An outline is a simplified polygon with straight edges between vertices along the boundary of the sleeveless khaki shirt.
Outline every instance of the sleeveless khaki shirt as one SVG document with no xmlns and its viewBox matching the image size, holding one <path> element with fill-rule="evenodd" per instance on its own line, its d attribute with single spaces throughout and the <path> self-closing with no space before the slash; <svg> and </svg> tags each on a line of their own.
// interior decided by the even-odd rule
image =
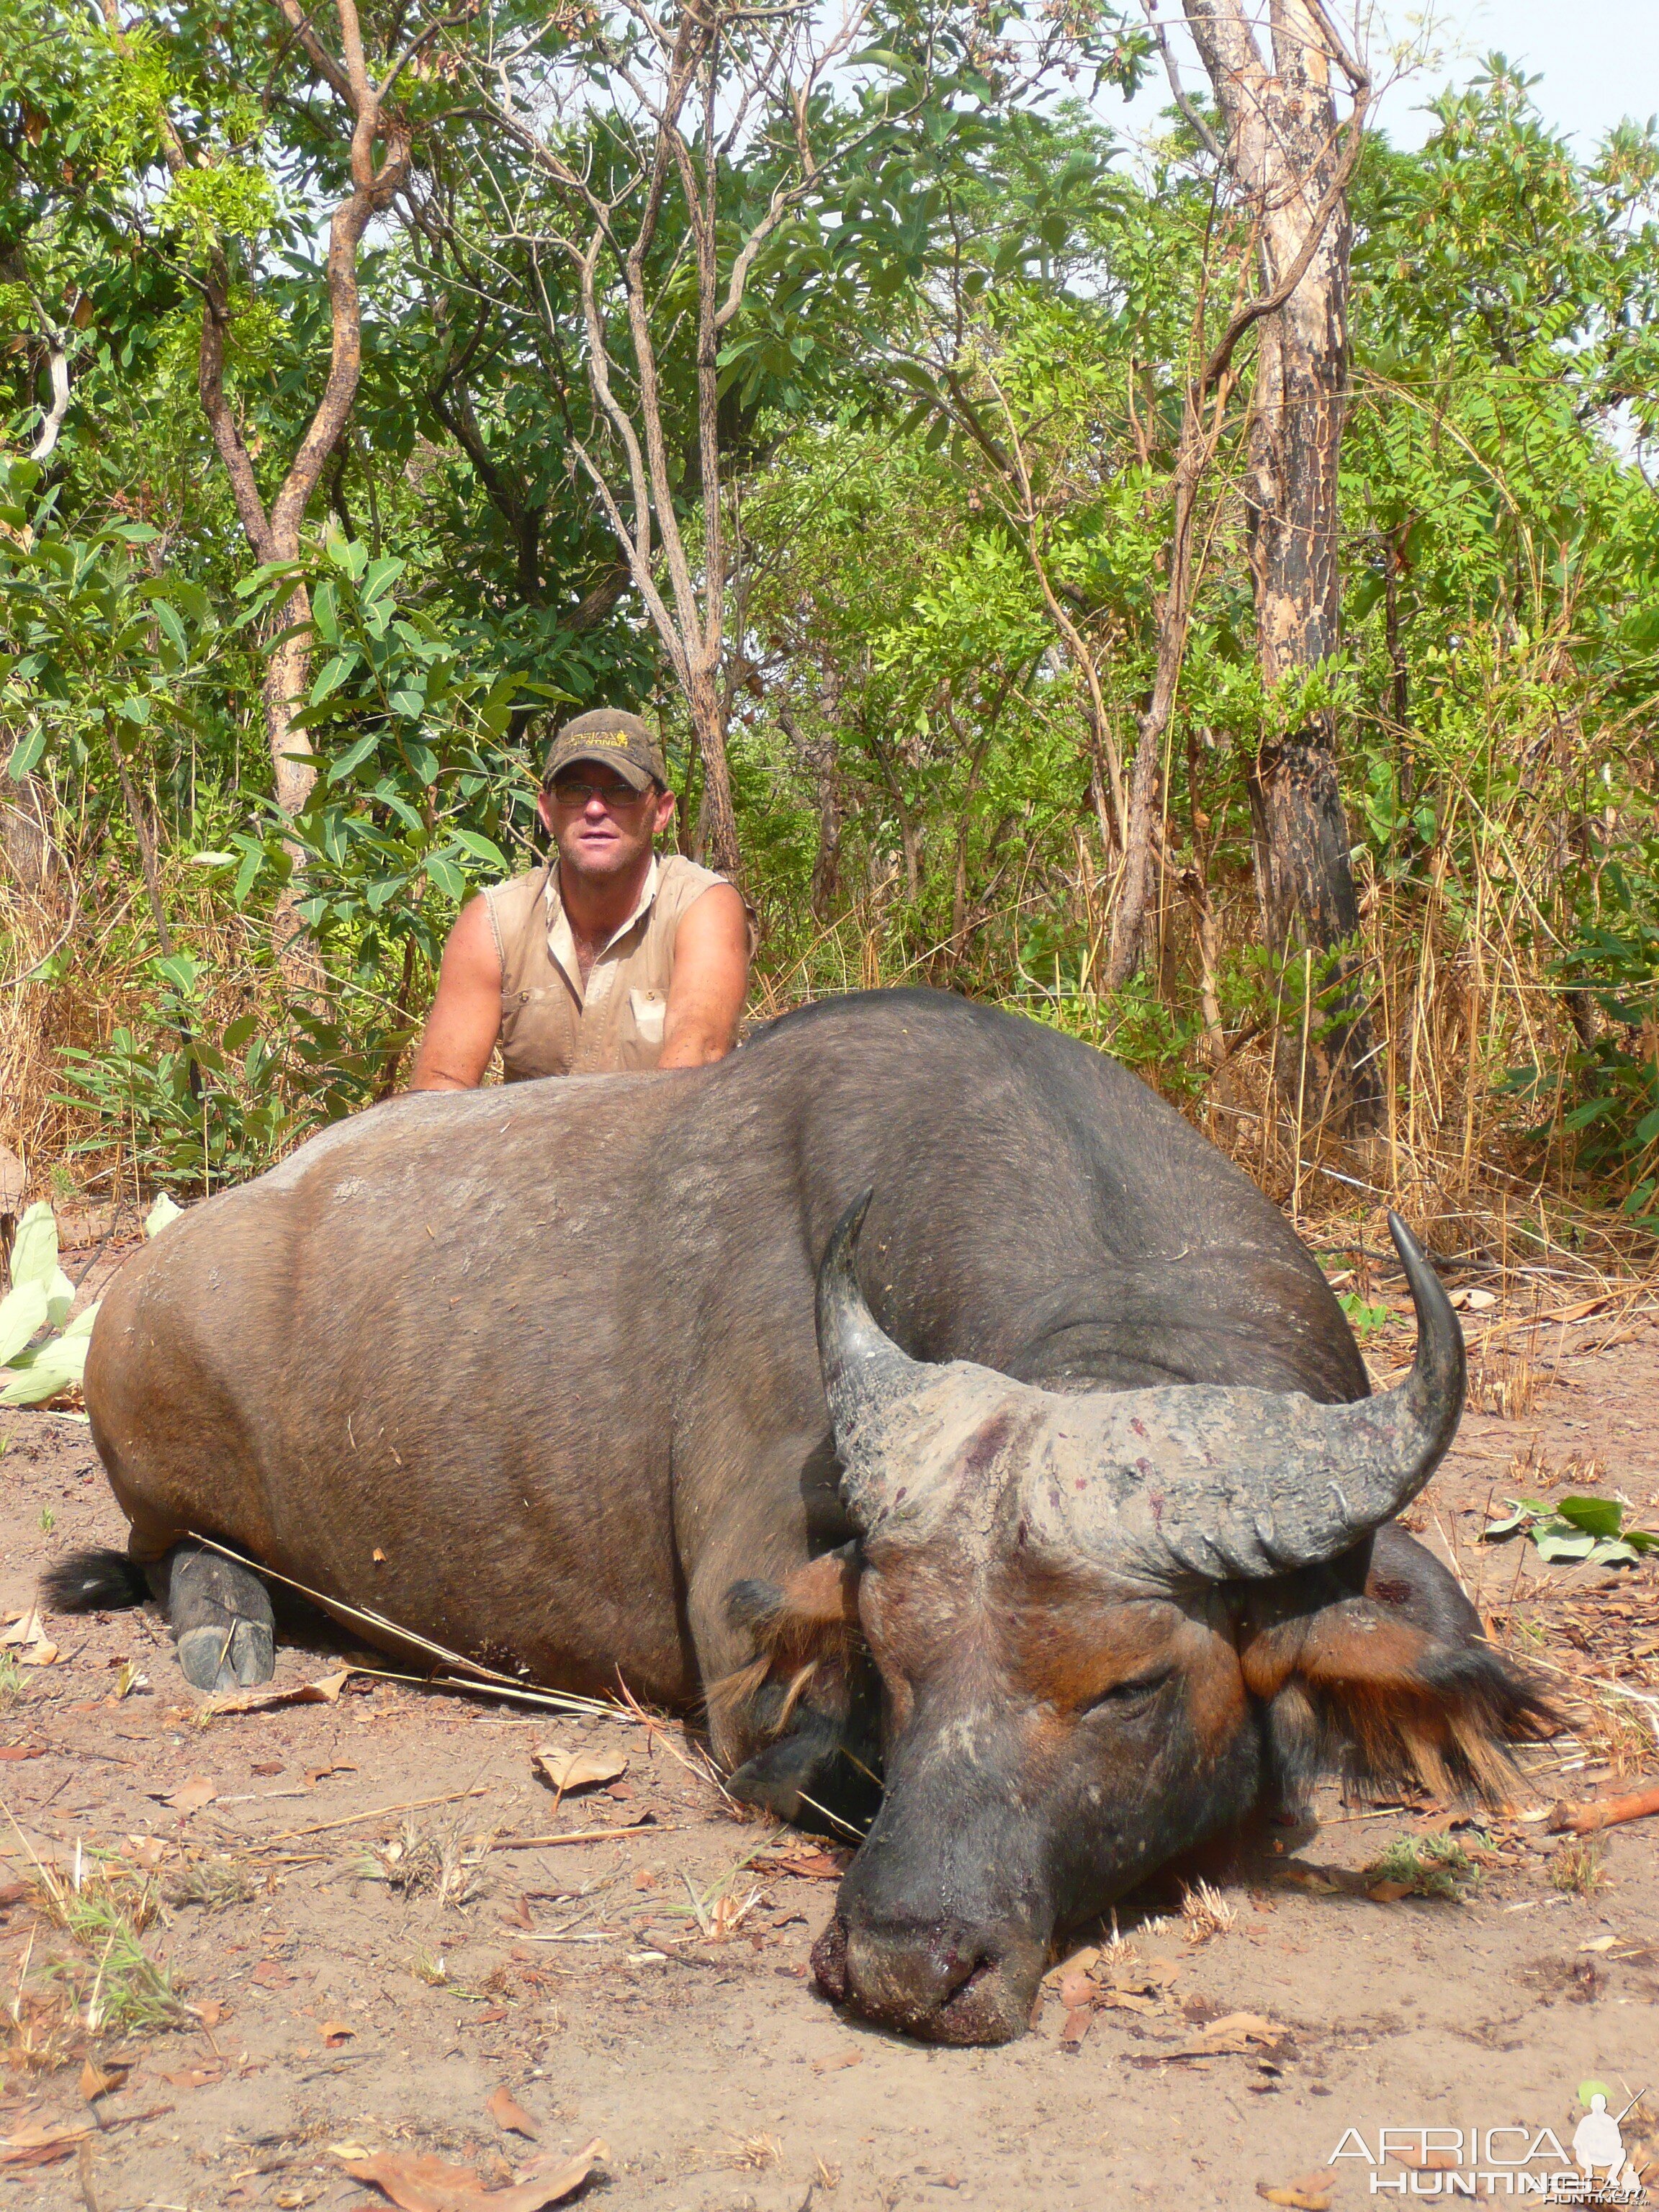
<svg viewBox="0 0 1659 2212">
<path fill-rule="evenodd" d="M 634 913 L 594 958 L 584 991 L 574 937 L 560 897 L 556 861 L 489 889 L 484 895 L 502 970 L 501 1046 L 506 1082 L 563 1074 L 649 1071 L 656 1067 L 661 1052 L 676 936 L 683 915 L 706 890 L 727 879 L 677 854 L 653 859 Z"/>
</svg>

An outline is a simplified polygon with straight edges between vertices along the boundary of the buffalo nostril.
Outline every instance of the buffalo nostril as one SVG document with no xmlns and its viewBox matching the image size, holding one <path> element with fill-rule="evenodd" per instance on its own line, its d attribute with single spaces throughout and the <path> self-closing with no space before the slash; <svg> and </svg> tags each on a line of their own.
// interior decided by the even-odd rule
<svg viewBox="0 0 1659 2212">
<path fill-rule="evenodd" d="M 848 1923 L 845 1916 L 838 1913 L 830 1919 L 811 1953 L 811 1964 L 815 1978 L 827 1995 L 836 2002 L 845 2002 L 848 1993 Z"/>
</svg>

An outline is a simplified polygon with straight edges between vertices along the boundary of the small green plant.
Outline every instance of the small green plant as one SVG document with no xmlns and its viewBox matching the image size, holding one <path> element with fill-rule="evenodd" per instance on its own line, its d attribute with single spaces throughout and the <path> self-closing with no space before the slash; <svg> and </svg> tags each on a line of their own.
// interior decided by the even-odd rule
<svg viewBox="0 0 1659 2212">
<path fill-rule="evenodd" d="M 0 1303 L 0 1406 L 36 1406 L 80 1385 L 96 1306 L 89 1307 L 70 1322 L 68 1317 L 75 1288 L 59 1267 L 57 1227 L 52 1207 L 43 1201 L 29 1206 L 19 1222 L 10 1255 L 12 1288 Z"/>
<path fill-rule="evenodd" d="M 22 1675 L 14 1655 L 10 1651 L 0 1652 L 0 1707 L 9 1706 L 21 1696 L 24 1686 Z"/>
<path fill-rule="evenodd" d="M 43 1533 L 50 1534 L 55 1525 L 55 1516 L 51 1507 L 42 1506 L 40 1516 L 40 1526 Z"/>
<path fill-rule="evenodd" d="M 1363 1345 L 1386 1326 L 1391 1317 L 1389 1310 L 1385 1304 L 1370 1303 L 1358 1292 L 1345 1291 L 1337 1293 L 1338 1301 L 1357 1339 Z"/>
<path fill-rule="evenodd" d="M 258 1884 L 248 1868 L 235 1859 L 219 1856 L 184 1869 L 169 1890 L 167 1902 L 176 1907 L 198 1905 L 210 1913 L 249 1902 L 257 1893 Z"/>
<path fill-rule="evenodd" d="M 1519 1535 L 1532 1541 L 1545 1561 L 1599 1565 L 1638 1565 L 1643 1554 L 1659 1550 L 1659 1532 L 1626 1526 L 1624 1505 L 1620 1501 L 1571 1494 L 1551 1504 L 1534 1498 L 1510 1498 L 1509 1514 L 1488 1522 L 1481 1532 L 1482 1540 L 1500 1541 Z"/>
<path fill-rule="evenodd" d="M 1571 1843 L 1557 1852 L 1550 1862 L 1549 1878 L 1553 1887 L 1561 1893 L 1590 1897 L 1603 1885 L 1602 1853 L 1600 1845 L 1586 1841 Z"/>
<path fill-rule="evenodd" d="M 1465 1888 L 1479 1881 L 1479 1870 L 1462 1845 L 1448 1836 L 1410 1837 L 1397 1836 L 1365 1872 L 1368 1882 L 1387 1881 L 1404 1886 L 1417 1895 L 1460 1901 Z"/>
<path fill-rule="evenodd" d="M 37 1861 L 35 1872 L 44 1915 L 66 1934 L 82 1954 L 54 1970 L 73 1988 L 84 2027 L 90 2032 L 152 2032 L 186 2027 L 194 2016 L 166 1969 L 150 1958 L 143 1945 L 142 1936 L 157 1916 L 158 1900 L 149 1879 L 102 1852 L 86 1852 L 78 1847 L 73 1872 L 64 1877 Z"/>
</svg>

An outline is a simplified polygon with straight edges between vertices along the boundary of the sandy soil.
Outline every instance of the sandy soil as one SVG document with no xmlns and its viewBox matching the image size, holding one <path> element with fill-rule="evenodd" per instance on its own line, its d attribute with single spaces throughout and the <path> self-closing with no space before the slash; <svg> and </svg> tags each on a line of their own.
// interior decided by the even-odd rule
<svg viewBox="0 0 1659 2212">
<path fill-rule="evenodd" d="M 1074 1939 L 1029 2038 L 1005 2050 L 962 2052 L 917 2048 L 837 2014 L 811 1984 L 806 1954 L 830 1911 L 839 1853 L 740 1814 L 724 1800 L 685 1729 L 520 1711 L 353 1674 L 330 1701 L 208 1718 L 148 1613 L 46 1619 L 56 1661 L 1 1670 L 0 1982 L 11 2039 L 0 2105 L 0 2208 L 354 2207 L 380 2200 L 330 2148 L 441 2154 L 501 2185 L 535 2156 L 604 2137 L 610 2153 L 580 2196 L 620 2212 L 893 2212 L 896 2207 L 1242 2206 L 1335 2161 L 1334 2204 L 1368 2198 L 1379 2129 L 1527 2127 L 1570 2141 L 1586 2077 L 1605 2081 L 1618 2106 L 1659 2081 L 1659 1819 L 1615 1828 L 1589 1850 L 1547 1832 L 1550 1801 L 1616 1795 L 1659 1774 L 1658 1709 L 1594 1686 L 1659 1692 L 1659 1567 L 1614 1573 L 1543 1567 L 1529 1550 L 1474 1547 L 1489 1500 L 1565 1487 L 1621 1493 L 1654 1523 L 1659 1328 L 1606 1315 L 1510 1337 L 1518 1354 L 1484 1362 L 1484 1395 L 1514 1417 L 1475 1412 L 1412 1522 L 1460 1567 L 1498 1637 L 1549 1670 L 1572 1729 L 1536 1758 L 1534 1795 L 1475 1829 L 1429 1802 L 1363 1812 L 1328 1792 L 1318 1832 L 1289 1836 L 1235 1866 L 1222 1892 L 1231 1923 L 1197 1944 L 1170 1897 L 1143 1896 L 1120 1913 L 1120 1947 L 1091 1959 L 1102 1930 Z M 124 1537 L 84 1426 L 57 1414 L 0 1414 L 0 1613 L 27 1608 L 40 1567 L 67 1547 Z M 1359 1875 L 1401 1838 L 1449 1835 L 1472 1855 L 1461 1898 L 1371 1895 Z M 114 2021 L 89 2039 L 85 2014 L 134 1989 L 125 1933 L 150 1913 L 141 1945 L 188 2008 L 170 2028 Z M 532 1759 L 548 1743 L 626 1758 L 623 1778 L 556 1802 Z M 287 1632 L 279 1686 L 337 1676 L 349 1650 L 319 1622 Z M 37 1856 L 87 1923 L 78 1942 L 44 1905 Z M 499 2125 L 488 2100 L 505 2087 L 539 2135 L 534 2142 Z M 1626 2121 L 1626 2142 L 1659 2142 L 1659 2094 Z M 1403 1328 L 1372 1347 L 1379 1376 L 1409 1352 Z M 520 1843 L 599 1828 L 627 1832 L 597 1842 Z M 87 2055 L 115 2085 L 88 2101 Z"/>
</svg>

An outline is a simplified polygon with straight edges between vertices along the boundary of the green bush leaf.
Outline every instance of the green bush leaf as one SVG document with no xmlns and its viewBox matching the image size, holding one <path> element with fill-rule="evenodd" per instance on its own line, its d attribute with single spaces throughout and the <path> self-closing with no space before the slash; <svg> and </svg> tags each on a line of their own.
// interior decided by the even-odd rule
<svg viewBox="0 0 1659 2212">
<path fill-rule="evenodd" d="M 58 1268 L 58 1243 L 55 1217 L 50 1205 L 39 1200 L 25 1210 L 15 1235 L 9 1264 L 14 1285 L 39 1281 L 45 1290 Z"/>
<path fill-rule="evenodd" d="M 1618 1502 L 1589 1496 L 1571 1495 L 1558 1499 L 1555 1510 L 1558 1516 L 1575 1527 L 1600 1537 L 1619 1537 L 1623 1531 L 1624 1509 Z"/>
<path fill-rule="evenodd" d="M 47 1287 L 46 1282 L 32 1280 L 15 1285 L 0 1303 L 0 1366 L 9 1365 L 47 1322 Z"/>
</svg>

